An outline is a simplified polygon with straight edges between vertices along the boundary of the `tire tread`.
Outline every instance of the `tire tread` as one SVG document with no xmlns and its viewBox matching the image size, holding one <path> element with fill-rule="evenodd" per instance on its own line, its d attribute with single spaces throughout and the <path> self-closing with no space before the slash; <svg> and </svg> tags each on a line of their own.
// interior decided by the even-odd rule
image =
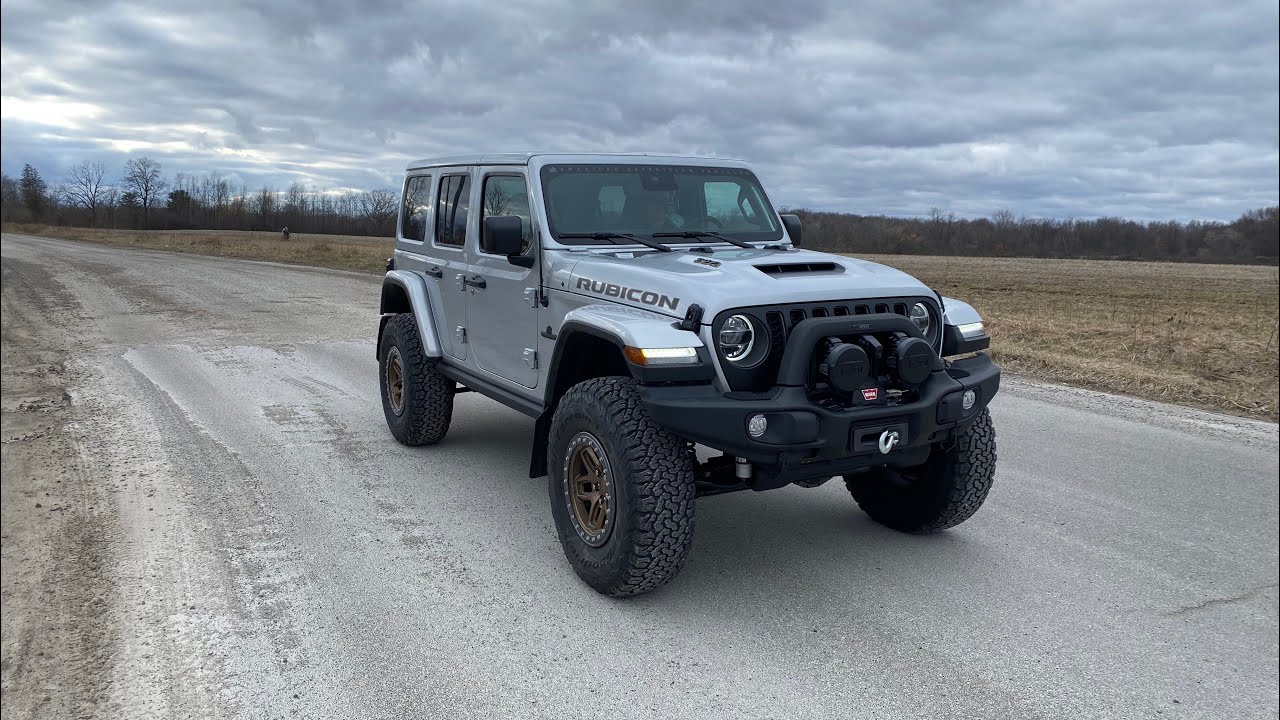
<svg viewBox="0 0 1280 720">
<path fill-rule="evenodd" d="M 552 420 L 549 484 L 552 503 L 557 503 L 561 459 L 554 454 L 559 442 L 568 443 L 561 430 L 568 415 L 580 412 L 609 424 L 596 430 L 610 435 L 624 457 L 610 458 L 615 477 L 631 484 L 629 521 L 630 538 L 618 538 L 629 545 L 620 566 L 612 569 L 594 566 L 576 550 L 577 534 L 570 526 L 557 528 L 565 553 L 581 578 L 602 593 L 616 598 L 644 593 L 662 586 L 677 575 L 687 559 L 693 538 L 695 489 L 693 467 L 684 442 L 650 418 L 630 377 L 604 377 L 587 380 L 571 388 L 561 399 Z"/>
<path fill-rule="evenodd" d="M 926 465 L 910 469 L 926 484 L 922 491 L 910 497 L 882 492 L 884 484 L 892 481 L 895 470 L 885 469 L 864 474 L 845 477 L 846 485 L 861 509 L 874 520 L 889 527 L 911 533 L 931 533 L 957 526 L 972 517 L 984 503 L 993 485 L 996 465 L 996 433 L 988 410 L 984 409 L 978 418 L 956 436 L 948 448 L 935 448 Z"/>
<path fill-rule="evenodd" d="M 436 444 L 446 436 L 451 423 L 455 391 L 454 382 L 440 373 L 437 366 L 440 361 L 426 356 L 414 316 L 407 313 L 392 316 L 384 333 L 384 347 L 380 353 L 380 382 L 388 424 L 397 440 L 406 446 L 422 446 Z M 391 344 L 398 344 L 404 369 L 406 396 L 402 416 L 396 416 L 391 411 L 386 395 L 385 350 Z"/>
</svg>

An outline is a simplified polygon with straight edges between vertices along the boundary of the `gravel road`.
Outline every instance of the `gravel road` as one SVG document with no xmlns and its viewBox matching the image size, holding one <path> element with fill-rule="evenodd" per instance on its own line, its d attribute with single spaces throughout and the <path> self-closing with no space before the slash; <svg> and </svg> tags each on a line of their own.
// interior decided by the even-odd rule
<svg viewBox="0 0 1280 720">
<path fill-rule="evenodd" d="M 544 482 L 526 476 L 532 421 L 476 394 L 460 395 L 448 440 L 435 448 L 401 448 L 385 430 L 373 356 L 379 278 L 349 273 L 97 246 L 8 234 L 2 238 L 4 352 L 3 501 L 3 717 L 553 718 L 1277 718 L 1277 426 L 1010 378 L 992 407 L 1001 450 L 996 483 L 984 510 L 961 527 L 932 537 L 905 536 L 877 526 L 858 510 L 841 483 L 700 500 L 694 551 L 681 577 L 662 591 L 623 602 L 600 597 L 575 579 L 552 532 Z"/>
</svg>

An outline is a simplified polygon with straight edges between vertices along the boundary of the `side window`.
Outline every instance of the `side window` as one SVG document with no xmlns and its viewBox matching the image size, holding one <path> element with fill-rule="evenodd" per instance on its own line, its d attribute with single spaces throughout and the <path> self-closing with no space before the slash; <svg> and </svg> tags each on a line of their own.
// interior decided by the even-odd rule
<svg viewBox="0 0 1280 720">
<path fill-rule="evenodd" d="M 522 254 L 528 250 L 531 225 L 528 192 L 525 178 L 521 176 L 496 175 L 485 178 L 483 198 L 483 217 L 498 216 L 520 216 L 524 243 L 521 249 Z"/>
<path fill-rule="evenodd" d="M 406 182 L 401 211 L 401 238 L 418 242 L 424 241 L 426 237 L 428 205 L 431 176 L 412 176 Z"/>
<path fill-rule="evenodd" d="M 447 175 L 441 177 L 436 212 L 436 242 L 441 245 L 464 246 L 466 237 L 467 215 L 469 204 L 469 175 Z"/>
<path fill-rule="evenodd" d="M 707 215 L 719 221 L 723 227 L 728 229 L 745 228 L 757 224 L 754 218 L 754 211 L 749 201 L 739 202 L 742 188 L 737 182 L 705 182 L 704 187 L 704 195 Z"/>
</svg>

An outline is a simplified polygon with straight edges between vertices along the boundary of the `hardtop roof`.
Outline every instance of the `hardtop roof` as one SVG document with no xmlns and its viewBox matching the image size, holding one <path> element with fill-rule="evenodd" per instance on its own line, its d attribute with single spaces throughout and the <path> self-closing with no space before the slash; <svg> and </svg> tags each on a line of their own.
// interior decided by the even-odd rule
<svg viewBox="0 0 1280 720">
<path fill-rule="evenodd" d="M 527 152 L 523 153 L 497 153 L 448 156 L 421 159 L 411 162 L 406 169 L 413 170 L 435 167 L 473 165 L 527 165 L 534 157 L 549 161 L 584 162 L 632 161 L 643 158 L 649 161 L 665 164 L 675 164 L 692 162 L 696 164 L 722 163 L 739 166 L 746 165 L 741 160 L 704 156 L 687 156 L 645 153 L 570 153 Z"/>
</svg>

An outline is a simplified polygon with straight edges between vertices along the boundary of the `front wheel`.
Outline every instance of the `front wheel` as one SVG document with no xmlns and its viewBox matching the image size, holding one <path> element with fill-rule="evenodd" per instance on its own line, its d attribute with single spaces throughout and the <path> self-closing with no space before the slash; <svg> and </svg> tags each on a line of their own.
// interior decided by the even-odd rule
<svg viewBox="0 0 1280 720">
<path fill-rule="evenodd" d="M 909 468 L 879 468 L 844 477 L 848 488 L 860 507 L 874 520 L 893 529 L 914 533 L 929 533 L 956 526 L 971 517 L 985 501 L 993 482 L 996 462 L 996 441 L 994 428 L 988 410 L 984 410 L 968 427 L 957 433 L 949 443 L 935 445 L 925 463 Z"/>
<path fill-rule="evenodd" d="M 548 460 L 549 497 L 556 529 L 567 559 L 581 579 L 602 594 L 613 597 L 637 595 L 660 587 L 676 576 L 688 555 L 693 535 L 695 482 L 693 465 L 685 443 L 650 418 L 631 378 L 605 377 L 585 381 L 571 388 L 558 403 L 549 433 Z"/>
</svg>

